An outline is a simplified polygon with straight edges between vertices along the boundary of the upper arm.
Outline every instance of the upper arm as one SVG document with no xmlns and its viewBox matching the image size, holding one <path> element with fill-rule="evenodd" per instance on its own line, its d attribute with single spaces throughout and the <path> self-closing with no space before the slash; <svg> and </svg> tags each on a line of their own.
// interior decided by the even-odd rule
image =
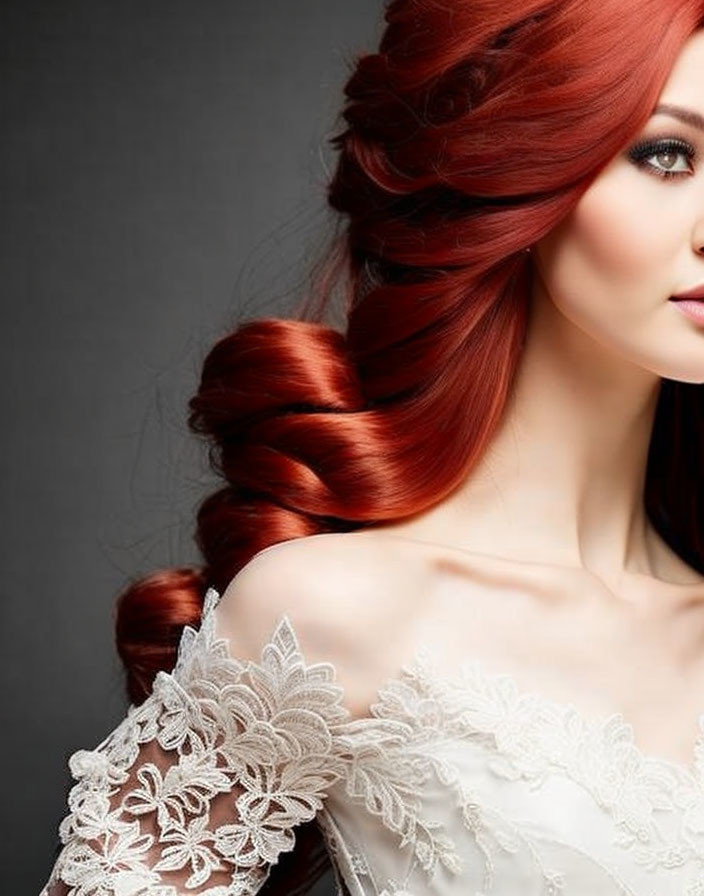
<svg viewBox="0 0 704 896">
<path fill-rule="evenodd" d="M 364 715 L 377 696 L 379 684 L 405 660 L 402 627 L 412 616 L 412 604 L 419 585 L 417 573 L 409 568 L 406 554 L 394 554 L 394 545 L 367 539 L 356 539 L 345 533 L 326 533 L 278 543 L 254 555 L 233 579 L 223 593 L 217 607 L 217 632 L 235 647 L 239 656 L 256 661 L 270 633 L 285 616 L 289 620 L 308 663 L 327 662 L 334 664 L 337 678 L 343 688 L 347 707 L 355 716 Z"/>
<path fill-rule="evenodd" d="M 280 852 L 293 848 L 295 826 L 313 818 L 344 768 L 335 748 L 336 727 L 346 720 L 340 687 L 332 682 L 332 670 L 315 669 L 300 650 L 294 631 L 280 618 L 270 625 L 284 598 L 280 576 L 270 569 L 263 555 L 231 583 L 224 607 L 208 598 L 199 630 L 185 629 L 174 670 L 157 674 L 151 694 L 94 750 L 78 750 L 69 761 L 75 783 L 69 799 L 70 813 L 60 824 L 61 849 L 46 889 L 47 896 L 75 896 L 93 891 L 93 883 L 108 896 L 137 889 L 137 884 L 173 896 L 188 889 L 195 894 L 215 885 L 250 894 L 257 891 Z M 221 620 L 235 633 L 223 651 Z"/>
<path fill-rule="evenodd" d="M 218 634 L 226 639 L 242 658 L 256 660 L 271 633 L 284 617 L 290 622 L 307 661 L 344 662 L 349 648 L 347 636 L 353 623 L 354 612 L 363 602 L 361 576 L 353 583 L 349 566 L 351 558 L 345 544 L 333 536 L 299 538 L 274 545 L 254 555 L 232 580 L 222 594 L 216 610 Z"/>
</svg>

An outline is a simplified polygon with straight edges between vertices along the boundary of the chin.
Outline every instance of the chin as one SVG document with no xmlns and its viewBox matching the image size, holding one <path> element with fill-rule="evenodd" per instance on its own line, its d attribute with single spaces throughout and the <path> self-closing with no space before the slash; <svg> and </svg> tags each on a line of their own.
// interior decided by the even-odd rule
<svg viewBox="0 0 704 896">
<path fill-rule="evenodd" d="M 704 383 L 704 347 L 703 345 L 701 356 L 688 362 L 686 358 L 681 354 L 675 358 L 671 355 L 667 358 L 652 364 L 640 365 L 661 378 L 669 379 L 675 382 L 689 383 L 699 385 Z"/>
</svg>

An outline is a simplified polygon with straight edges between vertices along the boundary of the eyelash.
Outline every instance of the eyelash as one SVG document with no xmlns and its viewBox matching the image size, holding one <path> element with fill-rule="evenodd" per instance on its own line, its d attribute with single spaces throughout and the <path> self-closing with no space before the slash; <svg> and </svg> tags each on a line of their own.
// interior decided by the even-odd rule
<svg viewBox="0 0 704 896">
<path fill-rule="evenodd" d="M 686 141 L 676 138 L 668 138 L 664 139 L 650 139 L 638 144 L 629 150 L 628 156 L 632 162 L 657 176 L 668 178 L 679 177 L 689 175 L 692 171 L 669 171 L 648 163 L 647 159 L 660 153 L 673 153 L 686 156 L 691 165 L 697 154 L 693 146 Z"/>
</svg>

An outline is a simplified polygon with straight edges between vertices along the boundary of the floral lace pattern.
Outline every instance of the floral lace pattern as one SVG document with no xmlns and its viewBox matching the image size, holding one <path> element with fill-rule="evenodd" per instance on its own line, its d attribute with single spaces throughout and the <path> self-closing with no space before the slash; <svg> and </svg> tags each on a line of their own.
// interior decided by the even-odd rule
<svg viewBox="0 0 704 896">
<path fill-rule="evenodd" d="M 215 640 L 213 609 L 219 597 L 212 588 L 207 595 L 200 631 L 185 628 L 173 673 L 158 673 L 151 696 L 138 707 L 132 707 L 119 727 L 93 751 L 79 750 L 70 758 L 70 769 L 76 781 L 68 800 L 71 813 L 59 826 L 62 849 L 51 878 L 68 884 L 71 896 L 178 896 L 176 885 L 166 884 L 162 873 L 179 872 L 177 885 L 212 896 L 255 893 L 280 853 L 294 846 L 293 826 L 314 817 L 330 784 L 340 777 L 342 766 L 332 749 L 331 727 L 346 717 L 340 687 L 334 684 L 331 666 L 304 666 L 291 626 L 282 621 L 263 652 L 261 664 L 241 663 L 229 655 L 224 640 Z M 218 797 L 230 799 L 229 817 L 224 824 L 211 824 L 210 811 Z M 224 885 L 200 889 L 214 873 L 233 869 Z M 134 771 L 144 745 L 156 745 L 158 760 L 150 762 L 148 752 Z M 140 821 L 151 815 L 151 830 Z"/>
<path fill-rule="evenodd" d="M 688 883 L 688 895 L 704 889 L 704 714 L 698 719 L 701 731 L 691 767 L 644 754 L 635 743 L 633 729 L 618 712 L 601 721 L 588 720 L 572 704 L 561 704 L 520 688 L 510 675 L 485 671 L 478 659 L 465 663 L 457 677 L 441 676 L 426 655 L 420 652 L 397 679 L 388 681 L 372 711 L 376 718 L 405 722 L 414 731 L 410 742 L 427 755 L 428 762 L 436 764 L 437 778 L 461 793 L 463 785 L 456 768 L 437 763 L 437 744 L 449 737 L 481 745 L 487 749 L 489 769 L 499 778 L 527 781 L 531 789 L 539 790 L 550 774 L 559 773 L 580 785 L 609 816 L 613 826 L 613 844 L 631 853 L 634 862 L 649 871 L 673 869 L 690 864 L 697 870 Z M 675 820 L 673 835 L 666 835 L 662 821 L 667 816 Z M 552 887 L 560 882 L 557 874 Z"/>
<path fill-rule="evenodd" d="M 68 892 L 69 896 L 250 896 L 258 892 L 280 854 L 294 847 L 294 826 L 318 815 L 325 821 L 327 795 L 343 793 L 350 809 L 375 818 L 396 837 L 400 873 L 375 884 L 374 843 L 338 844 L 349 858 L 344 873 L 354 893 L 401 896 L 443 893 L 439 880 L 472 880 L 477 896 L 514 893 L 500 879 L 507 860 L 521 861 L 546 896 L 569 896 L 561 868 L 545 856 L 545 841 L 522 820 L 479 793 L 446 744 L 479 748 L 485 766 L 496 782 L 520 783 L 538 795 L 555 774 L 577 786 L 603 814 L 598 826 L 609 834 L 611 847 L 633 864 L 611 868 L 593 858 L 614 886 L 607 892 L 651 896 L 629 887 L 622 868 L 639 868 L 653 879 L 653 896 L 704 896 L 704 725 L 691 768 L 643 755 L 634 742 L 632 727 L 617 713 L 602 722 L 588 721 L 576 709 L 521 690 L 510 676 L 485 672 L 475 660 L 453 678 L 442 676 L 422 654 L 380 689 L 367 718 L 351 720 L 331 664 L 306 665 L 290 622 L 282 619 L 257 663 L 238 661 L 215 633 L 216 590 L 207 591 L 200 630 L 184 629 L 175 670 L 157 675 L 152 693 L 96 749 L 75 751 L 68 764 L 76 782 L 67 799 L 70 812 L 59 827 L 62 849 L 42 896 Z M 428 807 L 427 795 L 439 793 L 444 812 L 457 814 L 458 824 Z M 469 868 L 464 838 L 470 838 L 476 860 Z M 326 835 L 335 862 L 335 832 Z"/>
</svg>

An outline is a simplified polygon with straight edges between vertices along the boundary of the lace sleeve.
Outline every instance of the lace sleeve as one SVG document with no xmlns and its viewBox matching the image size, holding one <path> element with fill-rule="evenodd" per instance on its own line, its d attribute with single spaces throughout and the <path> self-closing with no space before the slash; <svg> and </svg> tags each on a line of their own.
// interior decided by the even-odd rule
<svg viewBox="0 0 704 896">
<path fill-rule="evenodd" d="M 174 896 L 184 893 L 212 896 L 244 896 L 258 892 L 280 853 L 294 847 L 294 826 L 315 817 L 330 786 L 341 777 L 341 769 L 333 748 L 331 727 L 348 717 L 330 664 L 305 665 L 291 624 L 284 618 L 263 650 L 259 663 L 239 661 L 229 653 L 227 641 L 215 637 L 215 607 L 220 596 L 211 588 L 206 597 L 200 630 L 184 629 L 174 670 L 157 674 L 152 693 L 139 707 L 131 706 L 122 723 L 94 750 L 77 750 L 68 761 L 75 783 L 67 799 L 70 812 L 59 825 L 60 852 L 41 896 Z"/>
</svg>

